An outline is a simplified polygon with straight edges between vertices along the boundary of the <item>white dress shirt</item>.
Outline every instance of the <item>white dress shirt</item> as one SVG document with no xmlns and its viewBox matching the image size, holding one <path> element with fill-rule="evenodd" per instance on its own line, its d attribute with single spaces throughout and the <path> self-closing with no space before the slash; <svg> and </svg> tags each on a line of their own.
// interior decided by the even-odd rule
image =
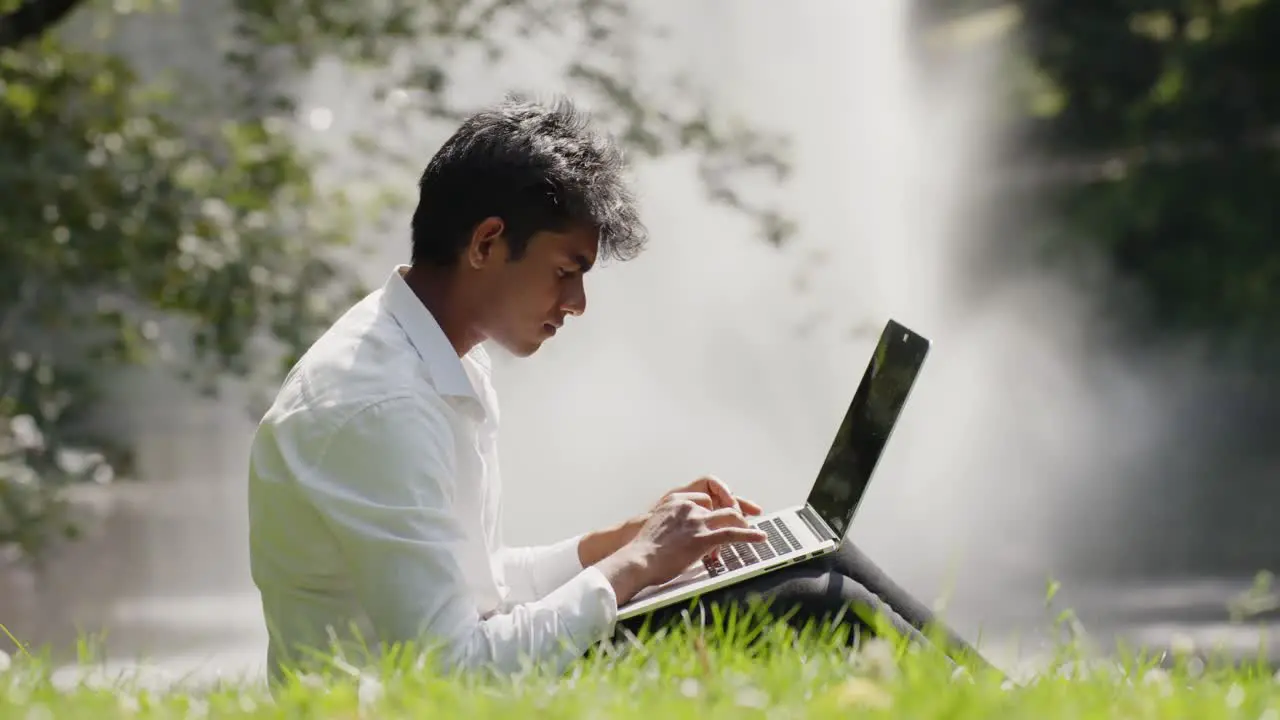
<svg viewBox="0 0 1280 720">
<path fill-rule="evenodd" d="M 388 281 L 342 316 L 295 365 L 258 429 L 252 445 L 249 474 L 251 570 L 261 596 L 269 634 L 268 665 L 273 676 L 317 650 L 331 655 L 334 647 L 377 651 L 381 645 L 407 641 L 436 647 L 446 668 L 517 670 L 529 662 L 548 663 L 561 670 L 613 630 L 617 612 L 616 596 L 602 572 L 579 563 L 577 537 L 544 547 L 507 548 L 503 541 L 497 444 L 498 410 L 487 353 L 478 347 L 460 359 L 429 311 L 404 282 L 402 265 Z"/>
</svg>

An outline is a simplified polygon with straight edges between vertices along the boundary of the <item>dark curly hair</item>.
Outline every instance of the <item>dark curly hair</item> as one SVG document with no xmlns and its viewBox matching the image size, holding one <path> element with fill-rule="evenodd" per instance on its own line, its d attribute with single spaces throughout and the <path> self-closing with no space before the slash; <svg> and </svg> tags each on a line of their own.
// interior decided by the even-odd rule
<svg viewBox="0 0 1280 720">
<path fill-rule="evenodd" d="M 491 216 L 503 219 L 513 259 L 520 259 L 534 233 L 586 226 L 599 232 L 600 257 L 627 261 L 640 254 L 648 237 L 624 177 L 625 165 L 621 151 L 612 139 L 591 129 L 589 117 L 564 97 L 549 104 L 540 104 L 510 95 L 503 103 L 469 116 L 436 153 L 421 176 L 419 202 L 412 219 L 412 262 L 449 267 L 456 262 L 477 223 Z"/>
</svg>

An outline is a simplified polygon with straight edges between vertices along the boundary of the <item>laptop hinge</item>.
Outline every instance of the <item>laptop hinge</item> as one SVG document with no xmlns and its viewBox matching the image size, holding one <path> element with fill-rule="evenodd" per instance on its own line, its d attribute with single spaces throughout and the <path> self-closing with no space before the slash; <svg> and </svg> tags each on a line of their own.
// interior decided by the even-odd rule
<svg viewBox="0 0 1280 720">
<path fill-rule="evenodd" d="M 807 504 L 802 507 L 798 513 L 803 521 L 808 525 L 811 530 L 817 537 L 835 542 L 839 540 L 839 538 L 823 519 L 814 512 L 810 506 Z"/>
</svg>

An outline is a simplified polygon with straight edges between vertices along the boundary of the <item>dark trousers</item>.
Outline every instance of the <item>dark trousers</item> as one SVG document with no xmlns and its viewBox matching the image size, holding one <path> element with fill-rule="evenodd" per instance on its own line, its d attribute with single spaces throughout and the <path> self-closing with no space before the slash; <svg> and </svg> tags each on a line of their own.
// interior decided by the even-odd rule
<svg viewBox="0 0 1280 720">
<path fill-rule="evenodd" d="M 620 622 L 618 628 L 637 635 L 646 627 L 651 632 L 689 621 L 711 623 L 714 616 L 711 606 L 741 611 L 753 608 L 758 614 L 762 602 L 766 612 L 762 617 L 781 618 L 799 629 L 808 623 L 837 624 L 847 627 L 849 641 L 875 634 L 874 622 L 886 622 L 899 635 L 926 647 L 933 646 L 950 657 L 989 666 L 969 643 L 936 620 L 933 612 L 895 583 L 868 557 L 849 541 L 835 552 L 782 569 Z"/>
</svg>

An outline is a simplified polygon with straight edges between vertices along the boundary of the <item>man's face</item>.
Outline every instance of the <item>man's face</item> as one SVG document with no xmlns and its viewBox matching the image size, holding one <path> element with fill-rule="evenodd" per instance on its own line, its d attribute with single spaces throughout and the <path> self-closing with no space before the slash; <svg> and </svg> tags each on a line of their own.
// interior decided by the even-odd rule
<svg viewBox="0 0 1280 720">
<path fill-rule="evenodd" d="M 539 232 L 532 237 L 520 259 L 511 261 L 507 243 L 500 237 L 494 242 L 491 255 L 480 270 L 483 294 L 480 328 L 485 335 L 519 358 L 532 354 L 563 325 L 568 315 L 582 315 L 586 307 L 584 274 L 595 262 L 598 250 L 598 233 L 586 228 L 562 232 Z"/>
</svg>

